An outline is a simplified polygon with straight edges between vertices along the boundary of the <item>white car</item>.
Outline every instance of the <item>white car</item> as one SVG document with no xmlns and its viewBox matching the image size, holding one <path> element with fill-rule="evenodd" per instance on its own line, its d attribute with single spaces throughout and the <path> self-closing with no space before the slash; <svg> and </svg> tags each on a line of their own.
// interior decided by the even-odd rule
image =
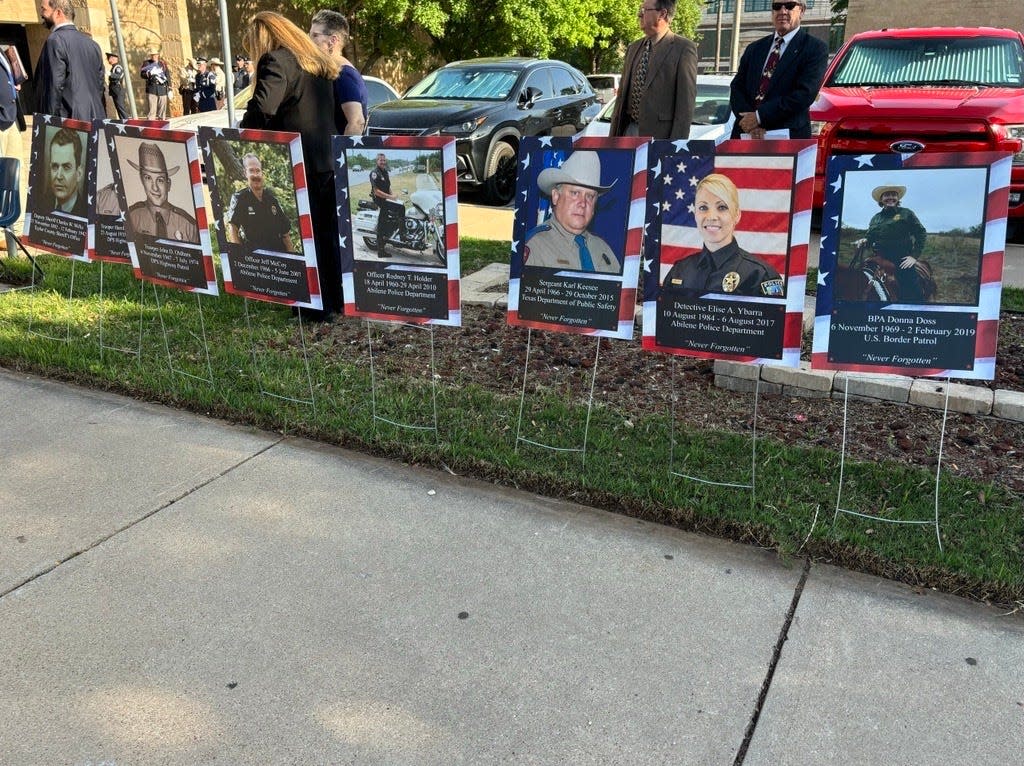
<svg viewBox="0 0 1024 766">
<path fill-rule="evenodd" d="M 689 139 L 718 141 L 731 135 L 734 119 L 729 103 L 731 75 L 697 75 L 697 85 L 696 104 Z M 583 131 L 583 135 L 603 137 L 609 134 L 611 117 L 616 100 L 612 98 L 593 121 L 588 124 Z"/>
<path fill-rule="evenodd" d="M 599 102 L 603 104 L 613 101 L 618 92 L 621 79 L 621 74 L 591 74 L 586 76 L 597 96 Z"/>
<path fill-rule="evenodd" d="M 213 111 L 170 118 L 170 128 L 195 131 L 199 125 L 225 128 L 229 127 L 228 120 L 228 112 L 226 108 Z M 382 103 L 398 99 L 400 94 L 387 82 L 378 78 L 370 76 L 363 76 L 368 92 L 368 109 Z M 253 94 L 253 84 L 234 94 L 235 116 L 236 122 L 241 119 Z"/>
</svg>

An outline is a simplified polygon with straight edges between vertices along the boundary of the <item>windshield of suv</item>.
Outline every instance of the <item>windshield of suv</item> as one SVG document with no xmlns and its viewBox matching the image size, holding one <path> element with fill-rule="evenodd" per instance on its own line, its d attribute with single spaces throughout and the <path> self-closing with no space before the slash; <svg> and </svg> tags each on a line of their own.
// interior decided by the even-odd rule
<svg viewBox="0 0 1024 766">
<path fill-rule="evenodd" d="M 404 98 L 421 98 L 485 100 L 496 101 L 505 100 L 519 77 L 520 70 L 455 68 L 436 70 L 410 89 Z"/>
<path fill-rule="evenodd" d="M 984 37 L 962 38 L 930 37 L 926 38 L 876 38 L 856 42 L 850 47 L 829 81 L 829 86 L 898 86 L 939 85 L 976 85 L 986 87 L 1024 87 L 1024 51 L 1016 39 Z"/>
</svg>

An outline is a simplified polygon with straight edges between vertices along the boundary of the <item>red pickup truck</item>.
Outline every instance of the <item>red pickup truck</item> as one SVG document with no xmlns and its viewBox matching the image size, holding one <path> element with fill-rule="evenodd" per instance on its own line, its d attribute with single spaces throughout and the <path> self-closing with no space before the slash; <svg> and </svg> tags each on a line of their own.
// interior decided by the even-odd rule
<svg viewBox="0 0 1024 766">
<path fill-rule="evenodd" d="M 831 154 L 1003 151 L 1014 153 L 1007 224 L 1019 234 L 1024 234 L 1024 35 L 1011 29 L 983 28 L 915 28 L 882 30 L 857 34 L 846 43 L 828 67 L 818 98 L 809 111 L 819 144 L 815 184 L 815 208 L 823 205 L 825 166 Z"/>
</svg>

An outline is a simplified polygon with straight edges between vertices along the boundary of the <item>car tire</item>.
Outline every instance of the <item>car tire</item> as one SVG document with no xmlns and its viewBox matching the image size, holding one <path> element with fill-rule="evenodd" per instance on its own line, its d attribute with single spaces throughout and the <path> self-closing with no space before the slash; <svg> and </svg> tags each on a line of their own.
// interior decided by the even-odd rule
<svg viewBox="0 0 1024 766">
<path fill-rule="evenodd" d="M 488 201 L 496 205 L 505 205 L 512 201 L 515 194 L 517 177 L 517 156 L 515 147 L 506 141 L 501 140 L 492 145 L 486 165 L 484 183 Z"/>
<path fill-rule="evenodd" d="M 376 251 L 378 247 L 378 243 L 377 238 L 363 237 L 363 241 L 365 245 L 368 249 L 372 251 Z"/>
</svg>

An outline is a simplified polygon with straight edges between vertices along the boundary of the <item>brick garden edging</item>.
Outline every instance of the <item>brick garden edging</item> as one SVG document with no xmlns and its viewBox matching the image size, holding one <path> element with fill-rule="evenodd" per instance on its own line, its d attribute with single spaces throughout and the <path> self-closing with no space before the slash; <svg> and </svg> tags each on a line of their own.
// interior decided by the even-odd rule
<svg viewBox="0 0 1024 766">
<path fill-rule="evenodd" d="M 808 362 L 801 362 L 800 368 L 754 365 L 716 359 L 714 363 L 715 386 L 738 392 L 753 392 L 760 378 L 760 392 L 798 397 L 843 399 L 848 385 L 850 399 L 883 401 L 908 404 L 941 410 L 945 404 L 947 385 L 949 389 L 949 411 L 974 415 L 991 415 L 1002 419 L 1024 422 L 1024 393 L 1007 390 L 999 390 L 932 379 L 924 379 L 895 375 L 822 370 L 811 370 Z"/>
<path fill-rule="evenodd" d="M 753 392 L 759 378 L 761 392 L 797 397 L 842 399 L 849 379 L 849 395 L 851 399 L 909 404 L 943 410 L 947 385 L 944 380 L 922 379 L 898 375 L 811 370 L 809 362 L 802 362 L 798 368 L 757 365 L 717 360 L 713 363 L 715 385 L 724 389 L 740 392 Z M 1024 393 L 1007 390 L 998 390 L 950 382 L 949 387 L 949 411 L 977 415 L 989 415 L 1011 421 L 1024 422 Z M 475 273 L 463 276 L 461 286 L 464 305 L 507 306 L 508 263 L 492 263 Z M 813 297 L 808 296 L 805 307 L 804 329 L 812 326 L 814 315 Z"/>
</svg>

